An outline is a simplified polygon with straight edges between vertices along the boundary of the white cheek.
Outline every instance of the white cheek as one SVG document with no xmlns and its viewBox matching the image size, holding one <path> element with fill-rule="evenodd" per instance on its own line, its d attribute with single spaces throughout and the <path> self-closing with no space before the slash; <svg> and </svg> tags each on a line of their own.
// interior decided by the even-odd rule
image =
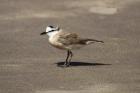
<svg viewBox="0 0 140 93">
<path fill-rule="evenodd" d="M 53 36 L 58 33 L 57 31 L 55 32 L 50 32 L 46 34 L 50 37 Z"/>
<path fill-rule="evenodd" d="M 50 37 L 52 34 L 53 33 L 48 33 L 46 34 Z"/>
</svg>

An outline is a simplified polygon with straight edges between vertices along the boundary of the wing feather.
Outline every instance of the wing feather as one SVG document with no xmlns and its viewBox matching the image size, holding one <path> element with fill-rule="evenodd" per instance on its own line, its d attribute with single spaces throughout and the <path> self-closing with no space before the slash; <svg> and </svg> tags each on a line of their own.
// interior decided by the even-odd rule
<svg viewBox="0 0 140 93">
<path fill-rule="evenodd" d="M 58 43 L 59 42 L 65 45 L 69 45 L 77 43 L 79 40 L 78 39 L 78 35 L 76 33 L 72 33 L 64 32 L 60 34 L 58 39 Z"/>
<path fill-rule="evenodd" d="M 86 39 L 78 37 L 79 36 L 75 33 L 63 32 L 62 32 L 58 35 L 59 37 L 58 36 L 57 41 L 64 45 L 68 46 L 69 45 L 76 44 L 85 45 L 97 42 L 105 43 L 104 42 L 99 40 L 93 39 L 87 39 L 86 37 Z"/>
</svg>

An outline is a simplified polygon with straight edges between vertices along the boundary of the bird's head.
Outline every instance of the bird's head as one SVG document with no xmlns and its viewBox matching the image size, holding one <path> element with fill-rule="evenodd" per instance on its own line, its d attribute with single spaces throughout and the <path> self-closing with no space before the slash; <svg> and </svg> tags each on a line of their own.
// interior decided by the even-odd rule
<svg viewBox="0 0 140 93">
<path fill-rule="evenodd" d="M 52 33 L 55 33 L 59 31 L 60 29 L 58 26 L 56 27 L 49 25 L 51 26 L 47 26 L 46 29 L 46 31 L 41 33 L 40 35 L 45 35 L 46 34 L 50 36 Z"/>
</svg>

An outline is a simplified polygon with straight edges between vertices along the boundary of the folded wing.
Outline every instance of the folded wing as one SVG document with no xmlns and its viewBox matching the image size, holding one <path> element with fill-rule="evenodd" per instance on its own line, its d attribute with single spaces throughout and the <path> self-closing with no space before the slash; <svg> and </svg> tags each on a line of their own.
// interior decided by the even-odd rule
<svg viewBox="0 0 140 93">
<path fill-rule="evenodd" d="M 58 42 L 63 43 L 61 44 L 68 45 L 75 44 L 79 42 L 79 38 L 77 34 L 76 33 L 72 33 L 64 32 L 60 34 L 58 40 Z"/>
</svg>

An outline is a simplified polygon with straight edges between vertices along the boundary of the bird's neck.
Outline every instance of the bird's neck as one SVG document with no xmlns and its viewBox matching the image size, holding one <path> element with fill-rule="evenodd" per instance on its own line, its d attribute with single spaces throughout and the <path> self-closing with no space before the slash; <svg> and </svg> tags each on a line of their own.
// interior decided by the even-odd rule
<svg viewBox="0 0 140 93">
<path fill-rule="evenodd" d="M 60 29 L 61 30 L 57 31 L 47 33 L 48 36 L 51 37 L 55 36 L 56 34 L 64 30 Z"/>
<path fill-rule="evenodd" d="M 60 31 L 53 31 L 55 32 L 50 32 L 46 34 L 50 37 L 52 37 L 58 33 Z"/>
</svg>

